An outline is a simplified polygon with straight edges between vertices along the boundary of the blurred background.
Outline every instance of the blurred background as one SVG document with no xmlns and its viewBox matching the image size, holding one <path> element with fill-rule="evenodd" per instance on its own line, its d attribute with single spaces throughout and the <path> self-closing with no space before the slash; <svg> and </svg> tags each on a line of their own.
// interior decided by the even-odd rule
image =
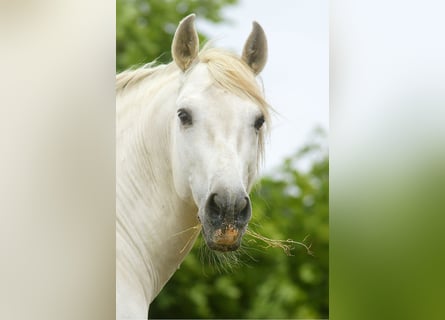
<svg viewBox="0 0 445 320">
<path fill-rule="evenodd" d="M 171 62 L 170 45 L 179 20 L 191 13 L 196 13 L 201 44 L 211 39 L 213 45 L 240 53 L 255 20 L 262 25 L 268 38 L 269 50 L 268 62 L 261 76 L 267 99 L 277 112 L 274 117 L 261 180 L 252 193 L 253 217 L 249 229 L 272 239 L 292 239 L 310 244 L 313 255 L 309 255 L 303 246 L 296 245 L 289 256 L 280 248 L 266 248 L 267 244 L 248 235 L 244 237 L 241 253 L 228 259 L 208 252 L 200 238 L 190 254 L 150 308 L 150 318 L 296 318 L 313 319 L 328 318 L 328 254 L 329 170 L 327 134 L 329 120 L 328 109 L 328 1 L 275 1 L 272 15 L 270 1 L 227 0 L 207 1 L 195 1 L 117 0 L 116 5 L 116 68 L 118 72 L 130 67 L 139 66 L 156 59 L 161 63 Z"/>
</svg>

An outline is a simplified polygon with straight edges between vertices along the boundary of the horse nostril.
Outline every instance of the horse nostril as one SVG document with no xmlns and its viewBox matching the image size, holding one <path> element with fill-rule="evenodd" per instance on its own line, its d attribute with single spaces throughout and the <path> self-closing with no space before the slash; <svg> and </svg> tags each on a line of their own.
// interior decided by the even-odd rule
<svg viewBox="0 0 445 320">
<path fill-rule="evenodd" d="M 236 203 L 236 209 L 239 213 L 240 212 L 245 209 L 248 204 L 248 199 L 249 198 L 245 197 L 241 199 Z"/>
<path fill-rule="evenodd" d="M 244 197 L 239 203 L 239 208 L 241 208 L 238 213 L 237 217 L 237 221 L 241 223 L 247 223 L 249 220 L 251 216 L 251 208 L 250 201 L 248 197 Z"/>
<path fill-rule="evenodd" d="M 212 193 L 209 197 L 207 201 L 206 207 L 206 211 L 212 220 L 222 220 L 223 213 L 222 210 L 222 205 L 219 200 L 217 193 Z"/>
</svg>

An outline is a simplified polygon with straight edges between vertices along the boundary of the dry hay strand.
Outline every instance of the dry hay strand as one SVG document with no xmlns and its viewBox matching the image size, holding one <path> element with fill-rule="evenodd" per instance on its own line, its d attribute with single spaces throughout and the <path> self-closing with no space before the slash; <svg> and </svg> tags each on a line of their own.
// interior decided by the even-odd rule
<svg viewBox="0 0 445 320">
<path fill-rule="evenodd" d="M 196 224 L 198 225 L 193 226 L 174 234 L 170 237 L 174 237 L 180 235 L 189 231 L 194 230 L 188 239 L 183 247 L 179 252 L 179 253 L 183 253 L 184 251 L 190 243 L 197 235 L 201 230 L 202 228 L 202 224 L 200 223 Z"/>
<path fill-rule="evenodd" d="M 246 234 L 265 243 L 266 244 L 265 249 L 272 247 L 275 248 L 281 248 L 287 256 L 292 256 L 291 252 L 295 247 L 295 245 L 299 245 L 304 247 L 309 255 L 313 256 L 313 252 L 310 249 L 312 244 L 307 245 L 305 242 L 308 236 L 305 237 L 302 242 L 295 241 L 291 239 L 285 240 L 277 240 L 268 238 L 253 231 L 247 228 Z"/>
</svg>

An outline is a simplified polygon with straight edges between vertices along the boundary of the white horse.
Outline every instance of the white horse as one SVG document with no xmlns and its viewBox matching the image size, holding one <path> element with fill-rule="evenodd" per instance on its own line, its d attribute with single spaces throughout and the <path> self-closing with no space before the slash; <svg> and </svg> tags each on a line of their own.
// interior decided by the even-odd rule
<svg viewBox="0 0 445 320">
<path fill-rule="evenodd" d="M 147 319 L 149 305 L 177 269 L 190 250 L 200 230 L 209 248 L 220 251 L 232 251 L 238 248 L 251 216 L 251 206 L 248 194 L 256 177 L 258 164 L 263 150 L 263 139 L 269 119 L 269 108 L 255 77 L 264 67 L 267 56 L 267 44 L 264 30 L 254 21 L 252 31 L 247 40 L 241 57 L 218 49 L 206 48 L 199 52 L 198 38 L 194 25 L 195 15 L 190 15 L 181 21 L 176 31 L 172 45 L 173 63 L 123 72 L 116 78 L 117 135 L 116 191 L 117 195 L 116 250 L 117 319 Z"/>
</svg>

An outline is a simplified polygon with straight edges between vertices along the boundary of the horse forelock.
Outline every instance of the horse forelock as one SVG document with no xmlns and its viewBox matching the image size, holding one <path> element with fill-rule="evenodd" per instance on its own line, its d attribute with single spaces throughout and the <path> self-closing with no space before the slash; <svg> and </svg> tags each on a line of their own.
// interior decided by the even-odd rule
<svg viewBox="0 0 445 320">
<path fill-rule="evenodd" d="M 248 65 L 235 54 L 224 50 L 208 47 L 204 47 L 198 56 L 199 62 L 207 64 L 209 72 L 217 84 L 224 89 L 242 98 L 247 98 L 255 103 L 259 108 L 265 118 L 266 126 L 266 134 L 270 125 L 270 106 L 265 99 L 262 89 L 259 85 L 253 72 Z M 265 135 L 264 131 L 260 131 L 258 142 L 258 159 L 257 164 L 261 163 L 264 157 L 264 153 Z"/>
</svg>

